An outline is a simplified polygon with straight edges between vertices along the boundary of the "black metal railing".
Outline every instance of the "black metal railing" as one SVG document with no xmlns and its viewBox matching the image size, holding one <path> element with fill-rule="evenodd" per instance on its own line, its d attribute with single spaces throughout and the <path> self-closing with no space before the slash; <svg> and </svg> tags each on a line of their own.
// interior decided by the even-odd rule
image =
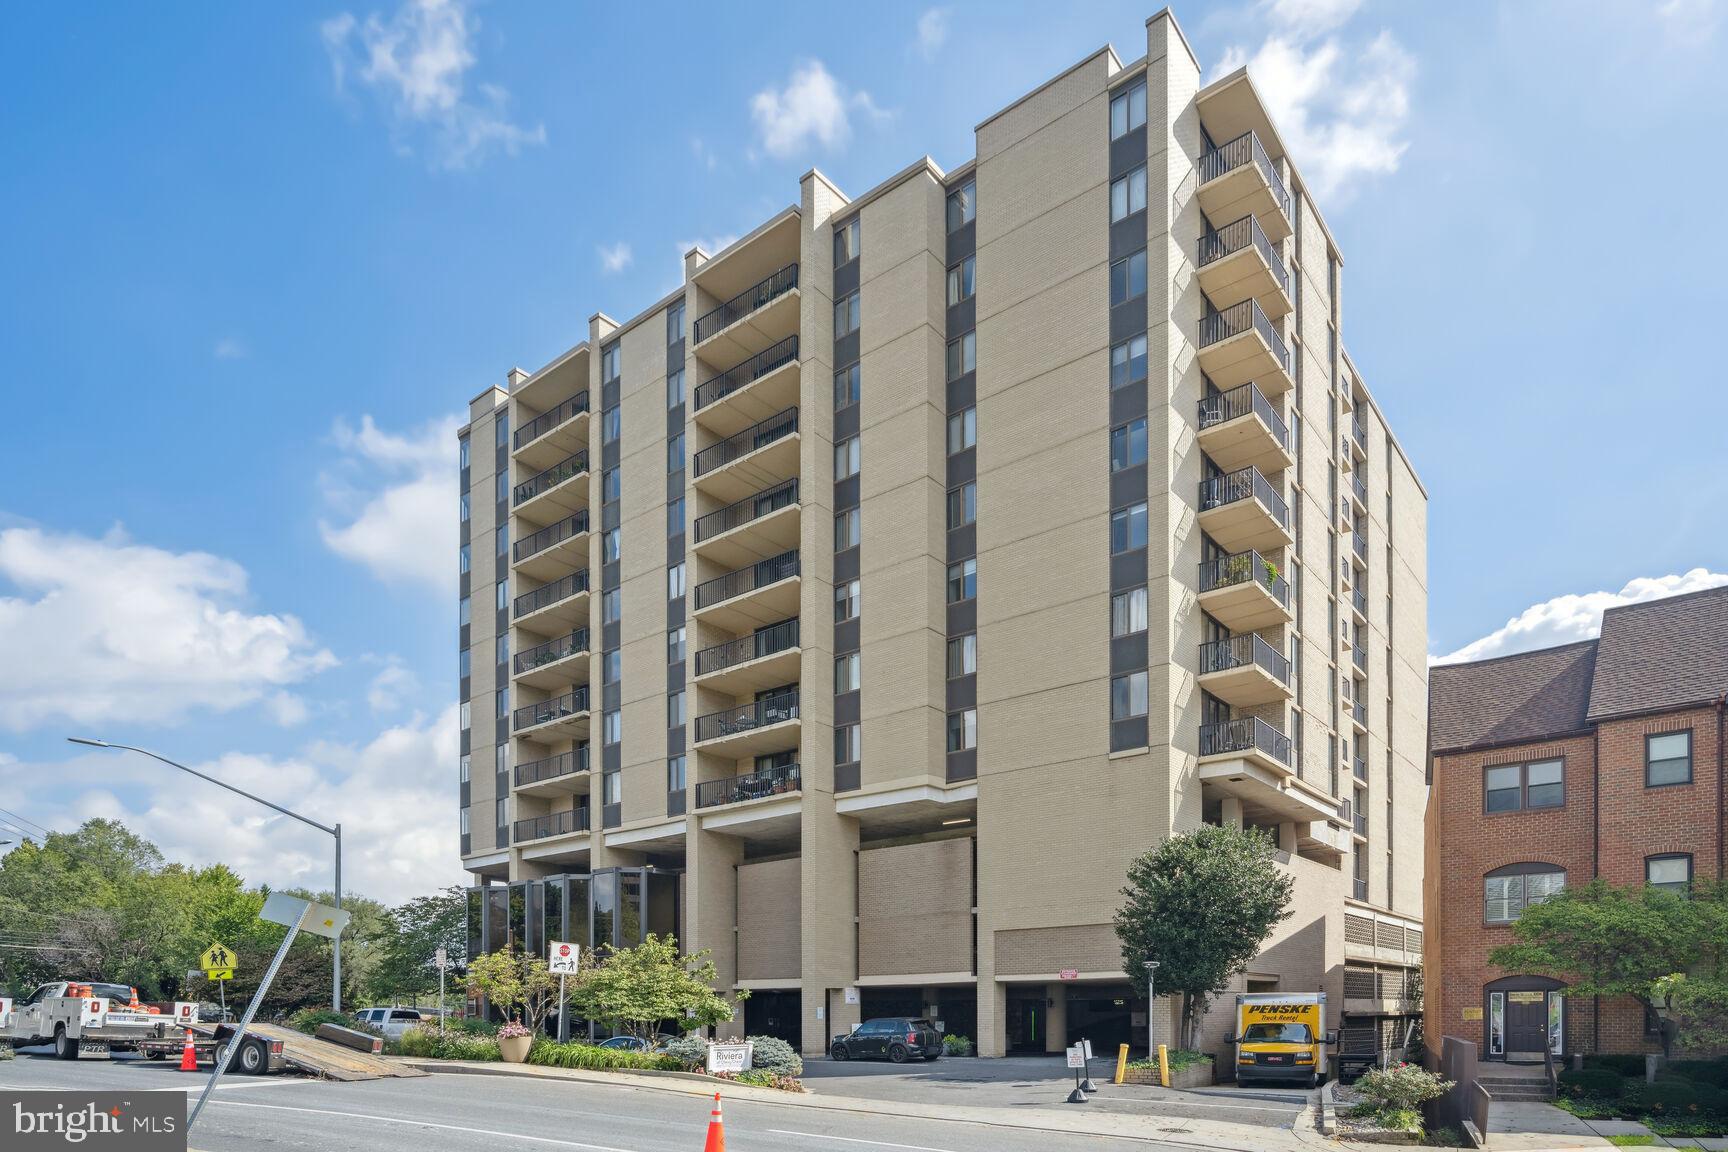
<svg viewBox="0 0 1728 1152">
<path fill-rule="evenodd" d="M 1288 217 L 1290 209 L 1290 198 L 1283 182 L 1256 134 L 1250 131 L 1204 154 L 1199 162 L 1199 183 L 1203 185 L 1211 180 L 1250 163 L 1259 168 L 1284 214 Z"/>
<path fill-rule="evenodd" d="M 1287 376 L 1291 372 L 1291 362 L 1287 345 L 1256 301 L 1249 299 L 1222 310 L 1204 315 L 1199 322 L 1199 347 L 1203 348 L 1251 331 L 1259 333 Z"/>
<path fill-rule="evenodd" d="M 1368 821 L 1367 812 L 1358 810 L 1354 815 L 1353 820 L 1353 826 L 1355 834 L 1364 838 L 1368 837 Z"/>
<path fill-rule="evenodd" d="M 798 279 L 798 265 L 794 263 L 783 268 L 698 318 L 694 327 L 695 341 L 699 344 L 743 317 L 767 304 L 784 293 L 797 287 Z"/>
<path fill-rule="evenodd" d="M 1251 498 L 1261 502 L 1282 527 L 1289 528 L 1289 512 L 1286 500 L 1256 468 L 1249 466 L 1235 471 L 1201 481 L 1199 487 L 1200 509 L 1204 511 Z"/>
<path fill-rule="evenodd" d="M 514 488 L 514 504 L 519 505 L 564 482 L 588 471 L 588 451 L 581 450 Z"/>
<path fill-rule="evenodd" d="M 520 787 L 544 781 L 587 772 L 590 767 L 589 744 L 583 743 L 576 749 L 549 757 L 521 763 L 515 767 L 515 785 Z"/>
<path fill-rule="evenodd" d="M 512 731 L 518 731 L 585 713 L 589 707 L 589 693 L 587 685 L 579 685 L 570 692 L 548 700 L 523 706 L 514 710 L 512 720 Z"/>
<path fill-rule="evenodd" d="M 1272 271 L 1282 291 L 1289 292 L 1288 273 L 1282 260 L 1255 218 L 1251 214 L 1200 237 L 1198 243 L 1197 266 L 1203 267 L 1251 246 L 1257 249 Z"/>
<path fill-rule="evenodd" d="M 1292 748 L 1291 739 L 1266 722 L 1256 717 L 1249 717 L 1201 726 L 1199 730 L 1199 756 L 1236 754 L 1257 751 L 1287 766 L 1291 763 Z"/>
<path fill-rule="evenodd" d="M 519 562 L 589 530 L 589 514 L 586 508 L 513 543 L 513 561 Z"/>
<path fill-rule="evenodd" d="M 1357 499 L 1365 508 L 1367 504 L 1367 491 L 1365 481 L 1360 472 L 1352 472 L 1350 481 L 1351 488 Z"/>
<path fill-rule="evenodd" d="M 590 821 L 589 810 L 585 807 L 517 820 L 514 824 L 512 842 L 517 843 L 577 832 L 590 831 Z"/>
<path fill-rule="evenodd" d="M 589 633 L 587 628 L 577 628 L 567 635 L 530 647 L 517 654 L 513 660 L 513 672 L 519 676 L 540 667 L 557 662 L 589 650 Z"/>
<path fill-rule="evenodd" d="M 799 337 L 795 334 L 698 386 L 695 393 L 695 407 L 700 410 L 759 378 L 798 359 Z"/>
<path fill-rule="evenodd" d="M 705 675 L 796 648 L 800 641 L 800 618 L 793 618 L 759 630 L 750 635 L 701 650 L 696 655 L 696 676 Z"/>
<path fill-rule="evenodd" d="M 1352 647 L 1352 657 L 1354 665 L 1359 669 L 1365 671 L 1367 659 L 1366 650 L 1362 644 L 1359 643 Z"/>
<path fill-rule="evenodd" d="M 1198 411 L 1199 429 L 1203 431 L 1213 426 L 1252 413 L 1258 415 L 1267 426 L 1281 447 L 1288 453 L 1291 447 L 1287 424 L 1276 408 L 1252 382 L 1200 399 Z"/>
<path fill-rule="evenodd" d="M 1365 759 L 1358 757 L 1353 760 L 1352 765 L 1352 773 L 1356 780 L 1366 783 L 1368 779 L 1367 763 Z"/>
<path fill-rule="evenodd" d="M 1352 417 L 1352 437 L 1358 447 L 1366 451 L 1366 436 L 1365 427 L 1361 419 Z"/>
<path fill-rule="evenodd" d="M 1357 612 L 1365 616 L 1367 615 L 1367 594 L 1363 582 L 1359 580 L 1352 593 L 1353 606 Z"/>
<path fill-rule="evenodd" d="M 764 768 L 742 775 L 724 779 L 698 783 L 696 787 L 696 804 L 699 809 L 795 792 L 801 789 L 800 768 L 798 764 Z"/>
<path fill-rule="evenodd" d="M 1364 534 L 1358 530 L 1351 533 L 1352 539 L 1352 548 L 1355 556 L 1365 561 L 1367 557 L 1367 542 Z"/>
<path fill-rule="evenodd" d="M 694 522 L 695 541 L 701 542 L 798 502 L 799 480 L 795 477 L 698 518 Z"/>
<path fill-rule="evenodd" d="M 1252 666 L 1259 667 L 1281 683 L 1289 684 L 1290 661 L 1259 635 L 1249 633 L 1214 642 L 1200 644 L 1199 649 L 1199 675 Z"/>
<path fill-rule="evenodd" d="M 579 415 L 590 411 L 589 392 L 583 389 L 572 397 L 517 429 L 514 434 L 514 448 L 519 449 L 555 428 Z"/>
<path fill-rule="evenodd" d="M 695 730 L 697 743 L 740 734 L 796 719 L 799 715 L 799 689 L 794 686 L 749 704 L 697 717 Z"/>
<path fill-rule="evenodd" d="M 565 576 L 559 580 L 518 596 L 513 600 L 513 616 L 518 618 L 589 590 L 589 574 L 587 568 Z"/>
<path fill-rule="evenodd" d="M 1289 585 L 1279 574 L 1277 566 L 1256 551 L 1251 550 L 1200 563 L 1199 592 L 1203 593 L 1211 590 L 1252 582 L 1260 584 L 1282 607 L 1289 608 Z"/>
<path fill-rule="evenodd" d="M 1351 712 L 1354 722 L 1365 728 L 1367 727 L 1367 709 L 1365 701 L 1358 699 L 1351 704 Z"/>
<path fill-rule="evenodd" d="M 798 408 L 794 406 L 765 419 L 734 435 L 698 451 L 694 458 L 696 476 L 701 476 L 793 433 L 798 430 Z"/>
<path fill-rule="evenodd" d="M 697 585 L 694 591 L 696 611 L 799 574 L 800 570 L 798 550 L 794 549 Z"/>
</svg>

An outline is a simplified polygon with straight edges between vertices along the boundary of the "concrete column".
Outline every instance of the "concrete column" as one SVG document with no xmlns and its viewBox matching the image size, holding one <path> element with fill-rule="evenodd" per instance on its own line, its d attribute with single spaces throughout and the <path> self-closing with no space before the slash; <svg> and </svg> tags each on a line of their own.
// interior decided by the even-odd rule
<svg viewBox="0 0 1728 1152">
<path fill-rule="evenodd" d="M 737 868 L 743 857 L 741 841 L 721 833 L 702 831 L 692 819 L 687 840 L 686 905 L 686 930 L 692 938 L 685 943 L 685 951 L 709 950 L 716 969 L 716 988 L 730 994 L 737 978 L 736 902 Z M 720 1037 L 735 1038 L 745 1034 L 741 1009 L 736 1020 L 715 1030 Z"/>
<path fill-rule="evenodd" d="M 1221 801 L 1221 822 L 1223 826 L 1239 829 L 1243 828 L 1243 806 L 1240 798 L 1227 794 Z"/>
<path fill-rule="evenodd" d="M 999 1057 L 1006 1054 L 1006 989 L 992 978 L 981 973 L 978 983 L 977 1028 L 976 1042 L 978 1054 L 982 1057 Z"/>
<path fill-rule="evenodd" d="M 1060 983 L 1045 985 L 1046 1010 L 1045 1051 L 1049 1053 L 1059 1053 L 1065 1051 L 1067 1032 L 1067 999 L 1068 985 Z"/>
</svg>

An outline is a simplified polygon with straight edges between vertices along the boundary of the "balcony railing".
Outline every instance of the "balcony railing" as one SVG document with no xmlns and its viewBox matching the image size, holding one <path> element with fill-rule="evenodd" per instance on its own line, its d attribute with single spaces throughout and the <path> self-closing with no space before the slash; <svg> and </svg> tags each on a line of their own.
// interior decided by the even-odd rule
<svg viewBox="0 0 1728 1152">
<path fill-rule="evenodd" d="M 1366 561 L 1367 547 L 1365 535 L 1359 531 L 1352 531 L 1352 546 L 1354 554 L 1359 558 Z"/>
<path fill-rule="evenodd" d="M 798 409 L 794 406 L 774 415 L 730 437 L 697 452 L 694 459 L 696 476 L 702 476 L 739 458 L 766 446 L 798 430 Z"/>
<path fill-rule="evenodd" d="M 1291 362 L 1287 346 L 1257 302 L 1250 298 L 1220 311 L 1210 313 L 1202 317 L 1199 323 L 1199 347 L 1203 348 L 1250 331 L 1259 332 L 1284 371 L 1289 374 Z"/>
<path fill-rule="evenodd" d="M 1367 659 L 1366 650 L 1362 644 L 1359 643 L 1353 647 L 1352 652 L 1353 663 L 1360 670 L 1366 670 L 1366 663 Z"/>
<path fill-rule="evenodd" d="M 514 710 L 512 722 L 513 731 L 518 731 L 580 714 L 588 711 L 589 703 L 588 685 L 580 685 L 564 695 L 540 702 L 520 707 Z"/>
<path fill-rule="evenodd" d="M 1355 610 L 1365 616 L 1367 615 L 1367 595 L 1363 581 L 1359 580 L 1352 592 L 1352 602 Z"/>
<path fill-rule="evenodd" d="M 516 597 L 513 602 L 513 616 L 518 618 L 589 590 L 589 574 L 587 568 L 566 576 L 557 581 Z"/>
<path fill-rule="evenodd" d="M 797 719 L 799 715 L 799 692 L 797 687 L 792 687 L 748 705 L 696 717 L 696 741 L 700 742 L 739 734 Z"/>
<path fill-rule="evenodd" d="M 586 472 L 588 468 L 588 451 L 581 450 L 514 488 L 514 504 L 519 505 L 572 478 Z"/>
<path fill-rule="evenodd" d="M 554 756 L 518 764 L 515 769 L 515 784 L 519 787 L 586 772 L 590 769 L 589 744 L 583 743 L 573 751 L 561 753 Z"/>
<path fill-rule="evenodd" d="M 1252 582 L 1259 583 L 1282 607 L 1289 608 L 1289 585 L 1278 573 L 1277 567 L 1256 551 L 1251 550 L 1200 563 L 1199 592 L 1203 593 L 1211 590 Z"/>
<path fill-rule="evenodd" d="M 797 359 L 800 337 L 794 335 L 751 357 L 742 363 L 698 386 L 695 395 L 696 408 L 700 410 L 761 377 Z"/>
<path fill-rule="evenodd" d="M 1362 811 L 1358 811 L 1354 813 L 1352 822 L 1355 834 L 1364 838 L 1368 837 L 1368 818 L 1366 812 Z"/>
<path fill-rule="evenodd" d="M 701 650 L 696 655 L 696 674 L 700 676 L 719 671 L 792 649 L 798 647 L 800 640 L 800 622 L 797 617 L 759 630 L 751 635 Z"/>
<path fill-rule="evenodd" d="M 589 633 L 587 628 L 577 628 L 569 634 L 526 649 L 516 655 L 513 661 L 513 672 L 520 675 L 584 652 L 589 650 Z"/>
<path fill-rule="evenodd" d="M 1359 502 L 1365 507 L 1367 503 L 1367 491 L 1365 481 L 1360 472 L 1352 472 L 1350 481 L 1352 490 Z"/>
<path fill-rule="evenodd" d="M 1290 451 L 1290 439 L 1287 425 L 1277 410 L 1252 382 L 1240 385 L 1225 392 L 1208 396 L 1199 401 L 1198 415 L 1199 429 L 1203 431 L 1215 425 L 1252 413 L 1259 415 L 1285 452 Z"/>
<path fill-rule="evenodd" d="M 590 830 L 590 818 L 588 809 L 583 807 L 515 821 L 511 842 L 517 843 L 577 832 L 584 832 Z"/>
<path fill-rule="evenodd" d="M 695 589 L 695 608 L 700 610 L 799 574 L 799 552 L 795 549 L 697 585 Z"/>
<path fill-rule="evenodd" d="M 517 429 L 514 435 L 514 447 L 518 449 L 577 416 L 590 410 L 589 391 L 584 390 Z"/>
<path fill-rule="evenodd" d="M 1364 878 L 1353 878 L 1353 898 L 1359 901 L 1366 902 L 1368 899 L 1368 881 Z"/>
<path fill-rule="evenodd" d="M 519 562 L 589 530 L 589 515 L 585 508 L 570 516 L 513 543 L 513 560 Z"/>
<path fill-rule="evenodd" d="M 701 542 L 798 502 L 799 480 L 795 477 L 782 483 L 754 494 L 725 507 L 697 518 L 694 523 L 695 541 Z"/>
<path fill-rule="evenodd" d="M 1356 780 L 1366 783 L 1368 779 L 1368 774 L 1366 760 L 1359 757 L 1352 761 L 1352 768 L 1353 774 Z"/>
<path fill-rule="evenodd" d="M 1363 727 L 1367 727 L 1367 709 L 1365 701 L 1358 699 L 1351 703 L 1351 713 L 1355 722 Z"/>
<path fill-rule="evenodd" d="M 1201 481 L 1199 488 L 1200 509 L 1204 511 L 1252 498 L 1264 505 L 1281 526 L 1287 529 L 1289 525 L 1288 505 L 1284 498 L 1256 468 L 1249 466 L 1226 474 Z"/>
<path fill-rule="evenodd" d="M 1214 724 L 1202 725 L 1199 730 L 1199 756 L 1238 754 L 1257 751 L 1287 766 L 1291 764 L 1292 748 L 1291 739 L 1258 717 L 1249 717 Z"/>
<path fill-rule="evenodd" d="M 696 802 L 699 809 L 796 792 L 801 788 L 800 765 L 793 764 L 758 769 L 750 773 L 725 779 L 698 783 L 696 789 Z"/>
<path fill-rule="evenodd" d="M 1362 421 L 1358 418 L 1352 418 L 1352 437 L 1358 447 L 1366 451 L 1366 436 L 1365 427 Z"/>
<path fill-rule="evenodd" d="M 699 344 L 743 317 L 767 304 L 784 293 L 797 287 L 798 279 L 798 265 L 794 263 L 783 268 L 697 319 L 694 326 L 695 340 Z"/>
<path fill-rule="evenodd" d="M 1281 179 L 1256 134 L 1251 131 L 1211 150 L 1201 157 L 1199 168 L 1199 183 L 1203 184 L 1251 162 L 1260 169 L 1282 211 L 1289 216 L 1290 198 Z"/>
<path fill-rule="evenodd" d="M 1203 267 L 1251 246 L 1258 250 L 1270 268 L 1283 291 L 1289 291 L 1288 273 L 1280 257 L 1254 217 L 1246 216 L 1234 222 L 1200 237 L 1198 244 L 1197 267 Z"/>
<path fill-rule="evenodd" d="M 1260 636 L 1251 633 L 1200 645 L 1199 650 L 1199 675 L 1256 665 L 1281 683 L 1289 684 L 1290 661 Z"/>
</svg>

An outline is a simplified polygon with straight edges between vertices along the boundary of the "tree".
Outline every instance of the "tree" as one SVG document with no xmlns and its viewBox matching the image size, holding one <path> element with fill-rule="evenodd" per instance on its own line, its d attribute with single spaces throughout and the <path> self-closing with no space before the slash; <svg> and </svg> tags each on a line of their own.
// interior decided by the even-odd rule
<svg viewBox="0 0 1728 1152">
<path fill-rule="evenodd" d="M 463 888 L 451 886 L 429 896 L 418 897 L 387 911 L 376 938 L 377 963 L 369 975 L 367 994 L 374 1000 L 398 1000 L 433 994 L 438 986 L 438 972 L 434 965 L 437 948 L 444 947 L 452 964 L 462 964 L 466 948 L 466 896 Z"/>
<path fill-rule="evenodd" d="M 1157 987 L 1180 997 L 1181 1044 L 1193 1048 L 1199 1023 L 1213 1000 L 1257 953 L 1275 926 L 1287 917 L 1294 879 L 1277 865 L 1270 836 L 1263 831 L 1206 825 L 1170 838 L 1131 863 L 1114 925 L 1121 943 L 1124 968 L 1139 993 L 1147 993 L 1146 961 L 1158 960 Z"/>
<path fill-rule="evenodd" d="M 469 959 L 466 982 L 470 995 L 484 997 L 490 1004 L 523 1023 L 532 1031 L 539 1031 L 558 1000 L 559 980 L 549 973 L 546 960 L 508 946 L 501 950 Z"/>
<path fill-rule="evenodd" d="M 731 1002 L 712 987 L 718 975 L 707 949 L 687 956 L 680 955 L 675 937 L 649 934 L 640 946 L 623 949 L 607 948 L 599 961 L 582 973 L 569 994 L 574 1014 L 605 1025 L 610 1031 L 650 1039 L 661 1021 L 674 1021 L 686 1031 L 730 1022 L 747 993 L 739 991 Z"/>
</svg>

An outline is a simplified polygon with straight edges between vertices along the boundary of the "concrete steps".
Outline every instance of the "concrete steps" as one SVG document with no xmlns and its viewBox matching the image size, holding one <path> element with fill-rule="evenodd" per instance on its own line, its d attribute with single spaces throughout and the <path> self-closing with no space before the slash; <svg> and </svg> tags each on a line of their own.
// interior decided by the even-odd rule
<svg viewBox="0 0 1728 1152">
<path fill-rule="evenodd" d="M 1496 1101 L 1515 1102 L 1545 1102 L 1554 1099 L 1545 1077 L 1480 1075 L 1478 1081 Z"/>
</svg>

